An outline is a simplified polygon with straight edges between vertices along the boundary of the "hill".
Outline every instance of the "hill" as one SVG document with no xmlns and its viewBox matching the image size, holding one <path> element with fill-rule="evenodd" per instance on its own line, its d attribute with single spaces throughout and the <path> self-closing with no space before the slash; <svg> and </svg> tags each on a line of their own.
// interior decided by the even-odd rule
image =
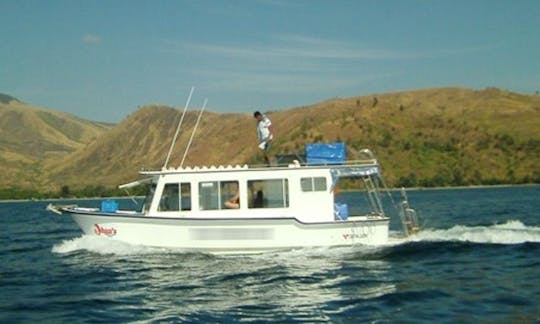
<svg viewBox="0 0 540 324">
<path fill-rule="evenodd" d="M 50 161 L 48 167 L 51 183 L 62 184 L 75 188 L 98 185 L 111 186 L 136 179 L 140 169 L 160 169 L 163 165 L 182 112 L 171 107 L 157 106 L 146 106 L 129 116 L 120 124 L 89 145 L 73 153 L 66 159 Z M 256 135 L 252 134 L 253 122 L 247 114 L 218 114 L 205 111 L 184 165 L 221 164 L 230 164 L 243 163 L 252 158 L 256 152 L 251 144 L 256 140 Z M 198 115 L 198 111 L 189 111 L 183 122 L 184 127 L 179 136 L 168 166 L 178 166 L 182 159 L 185 148 Z"/>
<path fill-rule="evenodd" d="M 111 125 L 89 121 L 64 113 L 28 105 L 9 95 L 0 94 L 0 171 L 3 176 L 0 182 L 0 187 L 21 187 L 40 188 L 45 181 L 42 167 L 44 162 L 53 159 L 62 158 L 97 138 L 103 132 L 109 129 Z"/>
<path fill-rule="evenodd" d="M 274 123 L 276 135 L 272 150 L 273 154 L 303 152 L 304 144 L 314 142 L 343 141 L 347 143 L 349 159 L 354 159 L 360 150 L 367 147 L 376 153 L 383 167 L 389 185 L 423 186 L 466 185 L 540 182 L 540 96 L 519 94 L 493 88 L 478 91 L 459 88 L 440 88 L 348 98 L 337 98 L 309 106 L 267 113 Z M 147 106 L 129 116 L 121 123 L 91 143 L 61 159 L 51 160 L 47 165 L 49 183 L 57 187 L 64 185 L 75 187 L 94 185 L 113 186 L 136 179 L 139 169 L 161 169 L 182 111 L 170 107 Z M 257 162 L 255 123 L 251 114 L 221 114 L 205 112 L 184 166 Z M 170 165 L 178 166 L 197 116 L 197 111 L 191 111 L 186 117 Z"/>
<path fill-rule="evenodd" d="M 519 94 L 493 88 L 474 90 L 458 88 L 438 88 L 346 98 L 336 98 L 308 106 L 267 113 L 274 123 L 276 138 L 272 146 L 272 154 L 303 153 L 305 143 L 340 141 L 347 142 L 349 159 L 354 159 L 362 148 L 370 148 L 380 160 L 387 182 L 392 186 L 443 186 L 540 182 L 540 96 Z M 170 107 L 152 105 L 141 108 L 116 126 L 84 120 L 71 115 L 28 105 L 8 95 L 0 95 L 0 170 L 4 176 L 0 181 L 0 189 L 13 187 L 57 193 L 63 188 L 112 187 L 138 178 L 137 172 L 142 169 L 161 169 L 181 114 L 180 110 Z M 183 166 L 254 163 L 261 162 L 256 146 L 255 122 L 251 113 L 239 114 L 223 114 L 205 112 Z M 169 166 L 179 166 L 197 116 L 198 111 L 189 111 L 186 117 L 172 156 Z"/>
</svg>

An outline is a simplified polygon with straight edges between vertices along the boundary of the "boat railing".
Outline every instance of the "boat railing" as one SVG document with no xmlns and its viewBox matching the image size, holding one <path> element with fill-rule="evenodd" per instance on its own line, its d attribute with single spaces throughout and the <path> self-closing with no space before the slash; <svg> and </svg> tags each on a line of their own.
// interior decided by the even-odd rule
<svg viewBox="0 0 540 324">
<path fill-rule="evenodd" d="M 371 165 L 378 164 L 378 161 L 375 159 L 357 159 L 355 160 L 348 160 L 341 163 L 310 163 L 297 161 L 293 161 L 290 163 L 283 163 L 271 165 L 264 164 L 254 165 L 249 166 L 253 168 L 260 167 L 316 167 L 324 166 L 331 167 L 347 166 L 358 165 Z"/>
<path fill-rule="evenodd" d="M 295 161 L 288 163 L 257 164 L 231 165 L 221 165 L 217 166 L 213 165 L 209 166 L 198 166 L 190 167 L 192 166 L 174 168 L 174 167 L 163 168 L 160 170 L 141 170 L 139 173 L 143 175 L 154 175 L 166 173 L 213 171 L 228 171 L 252 169 L 284 168 L 317 167 L 338 167 L 343 166 L 366 165 L 378 165 L 378 161 L 375 159 L 363 159 L 359 160 L 348 160 L 338 164 L 336 163 L 310 163 Z M 131 186 L 132 182 L 121 186 Z"/>
<path fill-rule="evenodd" d="M 401 190 L 402 201 L 400 204 L 400 216 L 402 223 L 403 230 L 405 234 L 405 236 L 409 236 L 415 234 L 419 232 L 419 226 L 416 211 L 412 208 L 410 206 L 406 192 L 403 187 Z"/>
</svg>

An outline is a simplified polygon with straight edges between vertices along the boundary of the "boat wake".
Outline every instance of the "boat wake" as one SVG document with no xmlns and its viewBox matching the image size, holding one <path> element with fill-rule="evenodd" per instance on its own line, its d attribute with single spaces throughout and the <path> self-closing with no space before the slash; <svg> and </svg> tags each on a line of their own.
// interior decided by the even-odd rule
<svg viewBox="0 0 540 324">
<path fill-rule="evenodd" d="M 133 255 L 157 253 L 165 252 L 169 249 L 163 248 L 151 247 L 131 244 L 107 238 L 102 236 L 84 235 L 80 237 L 60 242 L 62 243 L 57 244 L 52 247 L 52 253 L 66 254 L 78 251 L 87 251 L 102 254 L 127 255 Z"/>
<path fill-rule="evenodd" d="M 419 232 L 418 234 L 401 240 L 401 243 L 423 241 L 429 241 L 433 242 L 442 241 L 454 241 L 478 243 L 497 244 L 519 244 L 529 242 L 540 243 L 540 227 L 527 226 L 518 220 L 510 220 L 505 223 L 486 226 L 470 226 L 456 225 L 448 229 L 426 229 Z"/>
</svg>

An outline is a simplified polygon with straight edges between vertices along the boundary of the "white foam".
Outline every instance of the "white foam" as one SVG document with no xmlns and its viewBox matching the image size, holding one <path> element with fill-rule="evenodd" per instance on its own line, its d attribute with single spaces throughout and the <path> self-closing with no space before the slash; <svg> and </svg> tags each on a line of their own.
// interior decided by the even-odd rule
<svg viewBox="0 0 540 324">
<path fill-rule="evenodd" d="M 409 238 L 405 241 L 459 241 L 479 243 L 506 244 L 518 244 L 528 242 L 540 242 L 540 227 L 528 226 L 524 225 L 520 220 L 512 220 L 505 223 L 488 226 L 470 226 L 456 225 L 451 228 L 442 230 L 432 229 L 427 229 L 420 232 L 416 235 Z"/>
<path fill-rule="evenodd" d="M 111 239 L 103 236 L 83 235 L 83 236 L 69 240 L 65 240 L 60 243 L 53 246 L 52 252 L 62 254 L 83 250 L 101 254 L 129 255 L 138 254 L 145 254 L 168 251 L 165 249 L 139 245 L 135 245 Z"/>
</svg>

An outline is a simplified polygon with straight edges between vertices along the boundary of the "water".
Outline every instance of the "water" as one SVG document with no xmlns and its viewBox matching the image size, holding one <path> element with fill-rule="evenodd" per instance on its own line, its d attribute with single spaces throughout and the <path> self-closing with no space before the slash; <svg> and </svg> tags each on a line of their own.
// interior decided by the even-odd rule
<svg viewBox="0 0 540 324">
<path fill-rule="evenodd" d="M 394 237 L 388 246 L 294 250 L 250 256 L 217 256 L 130 245 L 83 235 L 71 219 L 46 212 L 46 202 L 0 203 L 1 234 L 0 239 L 0 322 L 236 322 L 240 321 L 377 322 L 540 322 L 540 186 L 524 187 L 456 190 L 425 190 L 409 192 L 409 199 L 421 214 L 425 229 L 417 237 L 406 240 Z M 98 206 L 99 201 L 80 201 L 81 205 Z"/>
</svg>

